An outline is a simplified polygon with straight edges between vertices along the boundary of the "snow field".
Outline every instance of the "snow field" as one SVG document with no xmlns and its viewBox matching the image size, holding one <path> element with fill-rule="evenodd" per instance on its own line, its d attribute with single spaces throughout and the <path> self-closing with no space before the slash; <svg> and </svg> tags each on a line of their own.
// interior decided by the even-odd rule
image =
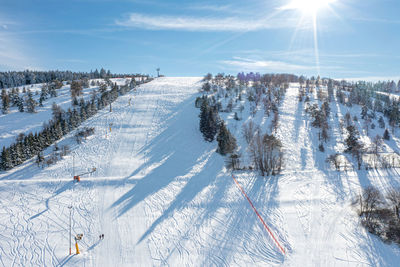
<svg viewBox="0 0 400 267">
<path fill-rule="evenodd" d="M 304 103 L 298 101 L 298 87 L 292 83 L 279 109 L 280 123 L 277 135 L 282 141 L 285 151 L 285 169 L 281 175 L 263 178 L 254 172 L 235 172 L 234 175 L 286 252 L 284 257 L 224 167 L 224 158 L 215 152 L 216 144 L 203 141 L 198 125 L 199 110 L 193 106 L 201 85 L 200 78 L 158 78 L 117 99 L 113 104 L 113 111 L 103 110 L 81 125 L 95 127 L 95 134 L 79 145 L 71 145 L 71 154 L 52 166 L 40 170 L 30 161 L 8 172 L 0 173 L 0 266 L 277 266 L 395 266 L 399 258 L 398 247 L 387 245 L 365 232 L 350 204 L 352 197 L 359 193 L 361 186 L 369 183 L 384 186 L 395 186 L 392 171 L 338 172 L 330 170 L 324 161 L 327 155 L 340 145 L 339 118 L 344 115 L 340 106 L 331 105 L 332 113 L 338 113 L 339 119 L 332 115 L 329 122 L 333 130 L 325 153 L 318 152 L 317 131 L 312 128 L 310 119 L 304 114 Z M 68 256 L 69 208 L 72 203 L 72 234 L 84 233 L 80 246 L 82 254 Z M 242 122 L 234 122 L 232 114 L 224 114 L 228 127 L 238 140 L 241 133 L 241 123 L 246 121 L 250 107 L 245 106 Z M 80 183 L 72 183 L 72 164 L 75 157 L 75 174 L 96 166 L 97 171 L 89 176 L 83 176 Z M 269 126 L 269 122 L 259 110 L 254 120 L 265 128 Z M 104 240 L 98 240 L 101 233 L 105 235 Z"/>
</svg>

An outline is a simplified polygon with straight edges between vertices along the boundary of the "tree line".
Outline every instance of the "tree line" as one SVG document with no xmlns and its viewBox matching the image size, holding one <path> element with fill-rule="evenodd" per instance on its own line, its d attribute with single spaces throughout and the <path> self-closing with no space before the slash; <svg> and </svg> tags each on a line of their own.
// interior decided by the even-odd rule
<svg viewBox="0 0 400 267">
<path fill-rule="evenodd" d="M 23 163 L 25 161 L 33 157 L 38 155 L 52 144 L 60 139 L 65 135 L 77 128 L 87 119 L 95 115 L 100 110 L 107 106 L 116 100 L 118 96 L 123 95 L 130 91 L 136 85 L 135 82 L 130 82 L 132 83 L 121 86 L 114 84 L 110 91 L 105 91 L 99 94 L 92 94 L 91 99 L 86 101 L 82 97 L 79 101 L 78 105 L 72 109 L 70 108 L 66 111 L 62 110 L 59 106 L 54 103 L 52 107 L 52 119 L 44 125 L 42 130 L 33 134 L 32 132 L 27 135 L 21 134 L 17 137 L 16 141 L 8 147 L 3 147 L 0 158 L 0 170 L 8 170 Z"/>
<path fill-rule="evenodd" d="M 88 72 L 83 72 L 61 71 L 57 70 L 53 71 L 31 71 L 33 70 L 16 71 L 0 72 L 0 88 L 10 88 L 19 86 L 30 85 L 38 83 L 47 83 L 51 82 L 55 80 L 61 81 L 87 79 L 103 79 L 107 78 L 128 77 L 134 77 L 147 76 L 140 74 L 114 74 L 109 70 L 107 71 L 101 67 L 100 71 L 96 70 Z"/>
</svg>

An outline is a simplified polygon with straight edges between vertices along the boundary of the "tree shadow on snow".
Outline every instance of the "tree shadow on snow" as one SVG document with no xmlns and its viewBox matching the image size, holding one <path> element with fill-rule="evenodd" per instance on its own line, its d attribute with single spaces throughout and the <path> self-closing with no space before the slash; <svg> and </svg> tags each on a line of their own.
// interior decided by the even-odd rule
<svg viewBox="0 0 400 267">
<path fill-rule="evenodd" d="M 207 256 L 201 266 L 217 265 L 218 266 L 229 265 L 233 263 L 239 264 L 243 264 L 244 258 L 237 259 L 237 255 L 249 255 L 249 262 L 244 263 L 250 265 L 259 262 L 274 264 L 284 263 L 284 257 L 277 247 L 267 231 L 244 196 L 234 182 L 230 176 L 220 177 L 225 180 L 225 184 L 233 190 L 229 193 L 236 192 L 229 196 L 227 191 L 226 195 L 218 200 L 214 205 L 218 208 L 222 206 L 229 208 L 229 214 L 220 224 L 221 227 L 217 228 L 220 232 L 213 233 L 213 242 L 207 247 L 205 252 Z M 279 223 L 280 217 L 277 211 L 279 206 L 277 198 L 279 193 L 277 184 L 278 176 L 272 177 L 261 177 L 253 173 L 251 174 L 245 173 L 240 176 L 239 182 L 251 200 L 265 222 L 277 238 L 286 249 L 290 251 L 290 246 L 276 224 Z M 204 220 L 208 220 L 211 214 L 208 214 L 208 216 L 200 219 Z"/>
<path fill-rule="evenodd" d="M 178 107 L 182 110 L 174 117 L 170 118 L 169 127 L 162 132 L 143 148 L 141 152 L 146 154 L 147 162 L 134 171 L 126 180 L 146 170 L 151 170 L 144 177 L 137 181 L 136 185 L 112 204 L 110 208 L 115 208 L 117 211 L 117 217 L 121 216 L 149 196 L 161 190 L 167 186 L 173 181 L 180 177 L 188 176 L 201 170 L 202 164 L 206 164 L 210 153 L 215 150 L 215 143 L 205 143 L 198 129 L 198 119 L 193 117 L 193 113 L 199 110 L 194 111 L 194 97 L 191 97 Z M 194 169 L 197 165 L 199 170 Z M 197 192 L 202 189 L 198 188 Z"/>
</svg>

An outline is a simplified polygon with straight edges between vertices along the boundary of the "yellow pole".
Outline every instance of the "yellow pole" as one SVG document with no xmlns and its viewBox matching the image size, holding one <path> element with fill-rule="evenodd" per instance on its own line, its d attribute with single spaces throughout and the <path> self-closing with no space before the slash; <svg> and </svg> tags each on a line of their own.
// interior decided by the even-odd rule
<svg viewBox="0 0 400 267">
<path fill-rule="evenodd" d="M 80 254 L 77 240 L 75 246 L 76 244 L 76 254 Z"/>
</svg>

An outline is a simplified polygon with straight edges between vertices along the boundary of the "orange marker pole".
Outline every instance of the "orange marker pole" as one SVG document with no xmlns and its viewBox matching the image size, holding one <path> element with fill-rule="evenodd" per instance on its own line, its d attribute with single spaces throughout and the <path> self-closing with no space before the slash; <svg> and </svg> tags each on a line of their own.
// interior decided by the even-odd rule
<svg viewBox="0 0 400 267">
<path fill-rule="evenodd" d="M 285 254 L 285 250 L 284 249 L 277 240 L 270 229 L 269 228 L 256 209 L 253 204 L 249 197 L 247 195 L 244 190 L 238 182 L 234 177 L 232 174 L 232 177 L 234 181 L 236 184 L 248 201 L 256 214 L 264 226 L 264 227 L 268 232 L 270 236 L 271 236 L 275 243 L 282 253 L 283 254 Z"/>
</svg>

